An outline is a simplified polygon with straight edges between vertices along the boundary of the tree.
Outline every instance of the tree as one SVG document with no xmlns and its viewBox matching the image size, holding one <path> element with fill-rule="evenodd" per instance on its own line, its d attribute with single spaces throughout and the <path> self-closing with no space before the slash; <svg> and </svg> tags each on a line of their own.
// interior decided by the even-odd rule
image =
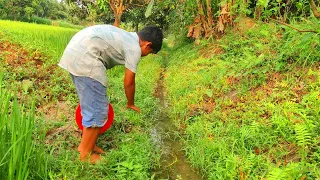
<svg viewBox="0 0 320 180">
<path fill-rule="evenodd" d="M 152 11 L 150 16 L 145 19 L 146 23 L 149 24 L 157 25 L 159 27 L 163 29 L 167 28 L 169 25 L 169 21 L 177 21 L 177 19 L 170 16 L 174 16 L 176 12 L 175 13 L 175 9 L 177 1 L 175 0 L 156 0 L 153 6 Z"/>
<path fill-rule="evenodd" d="M 149 0 L 97 0 L 98 6 L 102 9 L 106 10 L 107 9 L 107 5 L 109 5 L 109 6 L 113 12 L 114 16 L 114 26 L 115 26 L 119 27 L 121 22 L 121 18 L 125 11 L 129 9 L 131 7 L 139 7 L 147 5 L 149 2 Z"/>
<path fill-rule="evenodd" d="M 208 38 L 215 34 L 215 32 L 218 32 L 223 33 L 227 25 L 232 24 L 233 20 L 233 18 L 231 15 L 231 8 L 233 5 L 233 1 L 229 2 L 223 2 L 219 3 L 219 5 L 215 3 L 212 3 L 211 0 L 196 0 L 196 7 L 194 7 L 195 11 L 193 11 L 193 14 L 194 18 L 193 23 L 189 26 L 188 35 L 186 36 L 191 37 L 198 39 L 204 37 L 204 38 Z M 189 0 L 189 4 L 192 4 L 194 6 L 193 0 Z M 218 16 L 214 18 L 212 14 L 219 14 Z M 213 12 L 213 7 L 215 10 L 215 12 Z"/>
<path fill-rule="evenodd" d="M 61 2 L 60 4 L 55 0 L 2 0 L 0 3 L 2 7 L 0 11 L 0 16 L 1 16 L 8 19 L 17 20 L 26 20 L 30 21 L 32 16 L 44 17 L 45 18 L 59 19 L 64 18 L 67 16 L 65 12 L 66 12 L 66 8 Z"/>
<path fill-rule="evenodd" d="M 139 23 L 144 23 L 146 20 L 144 15 L 145 9 L 145 7 L 135 7 L 137 8 L 132 8 L 128 9 L 126 15 L 125 13 L 125 17 L 126 21 L 128 21 L 132 22 L 132 25 L 136 32 L 138 32 L 139 28 Z"/>
<path fill-rule="evenodd" d="M 30 20 L 33 13 L 34 13 L 34 9 L 31 7 L 28 6 L 24 8 L 24 11 L 28 19 Z"/>
<path fill-rule="evenodd" d="M 88 4 L 88 9 L 87 7 L 88 15 L 87 20 L 90 21 L 90 24 L 93 25 L 95 24 L 95 21 L 97 17 L 97 12 L 96 8 L 97 9 L 94 5 L 95 4 Z"/>
</svg>

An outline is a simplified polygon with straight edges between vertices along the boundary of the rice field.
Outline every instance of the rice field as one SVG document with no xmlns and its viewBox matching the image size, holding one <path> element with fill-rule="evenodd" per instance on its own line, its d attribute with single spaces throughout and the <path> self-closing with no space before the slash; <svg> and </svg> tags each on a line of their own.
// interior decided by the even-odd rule
<svg viewBox="0 0 320 180">
<path fill-rule="evenodd" d="M 105 163 L 96 166 L 82 163 L 78 159 L 78 153 L 76 148 L 80 142 L 81 132 L 76 126 L 74 114 L 78 101 L 74 87 L 68 73 L 57 66 L 62 53 L 68 42 L 77 31 L 73 29 L 0 20 L 0 70 L 2 74 L 1 91 L 1 110 L 0 122 L 1 134 L 0 141 L 2 145 L 0 149 L 0 179 L 129 179 L 148 179 L 153 175 L 152 171 L 159 163 L 160 151 L 154 147 L 149 133 L 154 119 L 153 115 L 157 110 L 157 100 L 153 95 L 153 90 L 160 73 L 161 63 L 161 57 L 154 58 L 150 57 L 145 58 L 140 64 L 140 70 L 137 76 L 136 103 L 143 111 L 140 115 L 125 109 L 126 99 L 123 88 L 124 67 L 118 67 L 106 72 L 109 79 L 108 95 L 115 111 L 115 120 L 113 126 L 99 138 L 98 145 L 108 152 L 104 156 Z"/>
<path fill-rule="evenodd" d="M 58 27 L 43 25 L 33 24 L 21 22 L 2 20 L 0 20 L 0 30 L 1 34 L 0 35 L 1 39 L 7 39 L 15 43 L 25 46 L 34 51 L 38 51 L 45 54 L 53 59 L 57 60 L 62 54 L 67 44 L 73 35 L 79 30 L 68 28 Z"/>
</svg>

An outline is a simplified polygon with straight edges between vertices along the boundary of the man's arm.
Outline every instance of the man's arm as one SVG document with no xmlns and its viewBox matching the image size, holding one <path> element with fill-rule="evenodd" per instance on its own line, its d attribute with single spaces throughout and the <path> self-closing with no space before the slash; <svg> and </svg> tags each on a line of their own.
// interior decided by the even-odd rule
<svg viewBox="0 0 320 180">
<path fill-rule="evenodd" d="M 140 109 L 134 105 L 135 86 L 135 73 L 131 71 L 130 71 L 127 67 L 125 71 L 124 82 L 124 86 L 125 92 L 127 99 L 127 108 L 133 109 L 139 113 L 140 113 Z"/>
</svg>

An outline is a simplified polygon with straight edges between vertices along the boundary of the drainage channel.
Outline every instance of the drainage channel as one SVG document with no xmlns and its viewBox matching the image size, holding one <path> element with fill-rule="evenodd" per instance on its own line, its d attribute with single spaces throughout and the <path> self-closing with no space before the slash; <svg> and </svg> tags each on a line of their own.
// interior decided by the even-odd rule
<svg viewBox="0 0 320 180">
<path fill-rule="evenodd" d="M 155 96 L 160 100 L 159 109 L 159 113 L 156 121 L 154 127 L 151 132 L 152 139 L 158 148 L 160 148 L 162 153 L 161 160 L 161 167 L 155 170 L 155 179 L 158 180 L 162 179 L 171 180 L 201 180 L 202 178 L 197 171 L 192 168 L 190 163 L 188 162 L 182 149 L 182 144 L 178 138 L 174 138 L 176 137 L 174 133 L 176 129 L 172 121 L 168 115 L 168 105 L 165 100 L 164 76 L 165 72 L 165 68 L 163 68 L 156 89 Z"/>
</svg>

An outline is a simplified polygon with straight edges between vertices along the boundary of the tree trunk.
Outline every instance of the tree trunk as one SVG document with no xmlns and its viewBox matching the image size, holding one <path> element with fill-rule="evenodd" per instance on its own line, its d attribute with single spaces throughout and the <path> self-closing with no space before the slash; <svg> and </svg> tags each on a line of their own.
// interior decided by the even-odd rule
<svg viewBox="0 0 320 180">
<path fill-rule="evenodd" d="M 121 16 L 123 15 L 120 14 L 114 14 L 115 20 L 113 25 L 117 27 L 120 27 L 121 20 Z"/>
<path fill-rule="evenodd" d="M 309 0 L 310 5 L 312 10 L 315 17 L 319 19 L 320 17 L 320 12 L 318 12 L 317 7 L 314 1 L 315 0 Z"/>
<path fill-rule="evenodd" d="M 109 4 L 114 13 L 115 20 L 114 22 L 114 26 L 119 27 L 121 22 L 121 18 L 123 13 L 130 4 L 132 4 L 132 0 L 127 1 L 121 0 L 109 0 Z"/>
</svg>

